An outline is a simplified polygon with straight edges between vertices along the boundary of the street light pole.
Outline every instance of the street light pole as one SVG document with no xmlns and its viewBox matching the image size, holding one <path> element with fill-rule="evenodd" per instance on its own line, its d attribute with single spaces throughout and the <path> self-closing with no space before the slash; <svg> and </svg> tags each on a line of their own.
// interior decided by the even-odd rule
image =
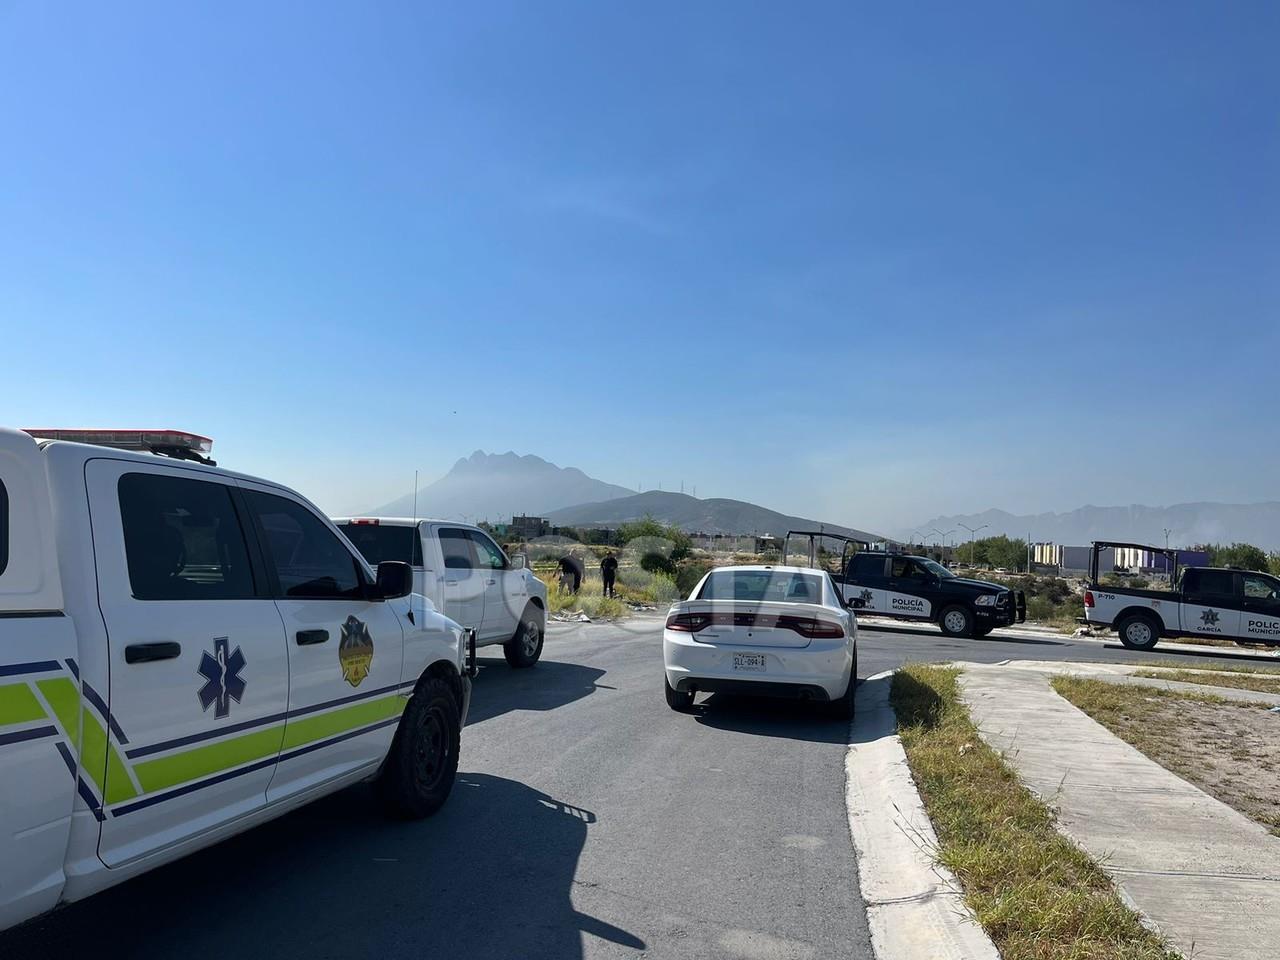
<svg viewBox="0 0 1280 960">
<path fill-rule="evenodd" d="M 970 563 L 972 567 L 974 562 L 975 538 L 977 532 L 989 526 L 989 524 L 984 524 L 977 527 L 971 527 L 961 522 L 959 526 L 970 532 L 971 538 L 971 552 Z"/>
</svg>

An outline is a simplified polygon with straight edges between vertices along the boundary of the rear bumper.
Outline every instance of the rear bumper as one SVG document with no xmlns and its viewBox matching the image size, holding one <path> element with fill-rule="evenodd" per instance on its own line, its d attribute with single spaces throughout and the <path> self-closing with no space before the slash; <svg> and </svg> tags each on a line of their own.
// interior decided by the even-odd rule
<svg viewBox="0 0 1280 960">
<path fill-rule="evenodd" d="M 824 687 L 816 684 L 717 678 L 697 678 L 686 676 L 679 679 L 673 686 L 678 692 L 723 693 L 737 695 L 827 702 L 833 698 Z"/>
<path fill-rule="evenodd" d="M 701 692 L 729 692 L 755 696 L 806 698 L 821 700 L 834 700 L 844 695 L 848 689 L 853 665 L 851 646 L 843 639 L 836 641 L 813 641 L 805 648 L 788 648 L 705 643 L 692 640 L 688 634 L 664 630 L 663 646 L 666 681 L 678 692 L 695 688 Z M 766 658 L 765 671 L 747 672 L 734 670 L 734 653 L 763 654 Z"/>
</svg>

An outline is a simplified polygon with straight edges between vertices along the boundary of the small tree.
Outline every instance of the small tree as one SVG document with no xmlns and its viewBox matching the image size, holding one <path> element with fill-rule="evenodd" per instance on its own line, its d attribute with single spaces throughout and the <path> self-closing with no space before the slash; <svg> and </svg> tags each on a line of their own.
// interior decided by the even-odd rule
<svg viewBox="0 0 1280 960">
<path fill-rule="evenodd" d="M 1269 559 L 1266 553 L 1259 548 L 1248 543 L 1236 542 L 1229 545 L 1214 544 L 1209 546 L 1210 564 L 1214 566 L 1231 566 L 1249 570 L 1266 571 L 1270 569 Z"/>
</svg>

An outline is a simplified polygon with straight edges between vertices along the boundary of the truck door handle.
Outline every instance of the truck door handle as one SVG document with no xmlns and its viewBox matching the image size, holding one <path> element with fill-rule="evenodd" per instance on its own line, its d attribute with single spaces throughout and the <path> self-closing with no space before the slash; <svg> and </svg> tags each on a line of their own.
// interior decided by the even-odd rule
<svg viewBox="0 0 1280 960">
<path fill-rule="evenodd" d="M 445 583 L 447 585 L 454 586 L 458 585 L 458 580 L 446 580 Z"/>
<path fill-rule="evenodd" d="M 154 642 L 150 643 L 131 644 L 125 647 L 125 659 L 127 664 L 143 663 L 178 658 L 181 653 L 181 647 L 179 643 L 173 642 Z"/>
<path fill-rule="evenodd" d="M 486 584 L 489 585 L 493 585 L 497 583 L 496 579 L 490 579 L 486 580 Z"/>
<path fill-rule="evenodd" d="M 329 639 L 329 634 L 327 630 L 323 629 L 312 629 L 310 630 L 301 630 L 296 633 L 296 641 L 298 645 L 308 645 L 324 643 Z"/>
</svg>

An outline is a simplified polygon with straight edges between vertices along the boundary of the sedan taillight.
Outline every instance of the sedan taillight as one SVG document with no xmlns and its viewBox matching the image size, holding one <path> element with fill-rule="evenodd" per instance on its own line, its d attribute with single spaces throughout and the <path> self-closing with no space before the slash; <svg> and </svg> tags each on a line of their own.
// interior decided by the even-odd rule
<svg viewBox="0 0 1280 960">
<path fill-rule="evenodd" d="M 839 638 L 845 636 L 843 627 L 836 623 L 822 619 L 785 616 L 780 616 L 777 621 L 777 627 L 792 630 L 807 638 L 814 639 L 830 639 Z"/>
<path fill-rule="evenodd" d="M 711 625 L 713 619 L 710 614 L 698 613 L 671 614 L 666 621 L 666 628 L 674 631 L 696 633 Z"/>
</svg>

